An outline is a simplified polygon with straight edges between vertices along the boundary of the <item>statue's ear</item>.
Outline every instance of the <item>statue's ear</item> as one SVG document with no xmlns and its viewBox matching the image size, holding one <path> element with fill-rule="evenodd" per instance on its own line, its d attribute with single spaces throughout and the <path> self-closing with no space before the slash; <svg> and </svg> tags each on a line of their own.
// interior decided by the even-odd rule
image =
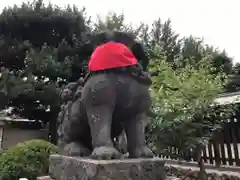
<svg viewBox="0 0 240 180">
<path fill-rule="evenodd" d="M 84 55 L 89 56 L 91 56 L 92 52 L 93 54 L 94 48 L 94 47 L 92 43 L 90 42 L 86 43 L 81 47 L 81 52 L 84 52 Z"/>
<path fill-rule="evenodd" d="M 115 35 L 113 31 L 109 30 L 108 30 L 104 33 L 105 35 L 106 42 L 114 41 L 115 39 Z"/>
<path fill-rule="evenodd" d="M 80 47 L 82 52 L 84 52 L 84 54 L 88 55 L 92 53 L 93 49 L 92 40 L 92 33 L 86 33 L 82 35 L 82 42 L 81 47 Z"/>
<path fill-rule="evenodd" d="M 91 40 L 90 40 L 94 47 L 94 49 L 98 46 L 102 44 L 106 43 L 110 41 L 110 39 L 113 39 L 113 35 L 111 31 L 102 31 L 104 32 L 93 33 L 91 37 Z"/>
<path fill-rule="evenodd" d="M 136 42 L 131 48 L 132 51 L 135 56 L 142 66 L 144 71 L 147 71 L 147 69 L 149 62 L 149 57 L 148 57 L 146 52 L 145 52 L 143 47 L 140 43 Z"/>
</svg>

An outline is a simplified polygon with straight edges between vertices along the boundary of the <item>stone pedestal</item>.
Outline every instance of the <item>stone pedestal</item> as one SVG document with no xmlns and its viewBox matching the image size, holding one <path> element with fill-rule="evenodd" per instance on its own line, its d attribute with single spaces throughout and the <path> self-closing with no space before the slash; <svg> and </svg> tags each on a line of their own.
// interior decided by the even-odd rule
<svg viewBox="0 0 240 180">
<path fill-rule="evenodd" d="M 51 178 L 55 180 L 115 180 L 165 180 L 164 167 L 164 162 L 160 159 L 156 158 L 150 159 L 135 159 L 113 160 L 95 160 L 75 157 L 71 157 L 58 155 L 51 155 L 50 158 L 50 165 L 49 169 Z"/>
</svg>

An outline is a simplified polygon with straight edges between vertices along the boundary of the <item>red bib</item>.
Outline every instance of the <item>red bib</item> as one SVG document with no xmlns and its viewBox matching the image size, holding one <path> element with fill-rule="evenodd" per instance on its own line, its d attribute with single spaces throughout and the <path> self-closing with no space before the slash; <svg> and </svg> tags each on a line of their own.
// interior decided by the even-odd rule
<svg viewBox="0 0 240 180">
<path fill-rule="evenodd" d="M 120 43 L 112 42 L 108 42 L 108 43 L 98 46 L 94 51 L 92 55 L 88 64 L 88 67 L 90 71 L 96 71 L 109 69 L 123 67 L 135 65 L 138 63 L 136 58 L 134 55 L 124 44 Z"/>
</svg>

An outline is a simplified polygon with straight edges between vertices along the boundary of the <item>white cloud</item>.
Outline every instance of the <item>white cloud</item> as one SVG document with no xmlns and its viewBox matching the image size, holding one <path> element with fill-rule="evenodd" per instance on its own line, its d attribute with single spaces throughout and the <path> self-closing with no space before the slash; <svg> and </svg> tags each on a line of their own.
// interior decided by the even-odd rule
<svg viewBox="0 0 240 180">
<path fill-rule="evenodd" d="M 139 23 L 141 21 L 148 23 L 151 23 L 155 18 L 161 17 L 164 21 L 168 18 L 172 19 L 173 28 L 182 36 L 192 35 L 205 38 L 205 42 L 226 50 L 230 56 L 235 57 L 234 62 L 240 62 L 240 55 L 238 52 L 238 44 L 240 41 L 240 27 L 237 23 L 240 17 L 240 12 L 237 8 L 239 3 L 238 0 L 213 0 L 209 1 L 205 0 L 154 0 L 143 1 L 133 0 L 122 0 L 120 1 L 104 0 L 99 1 L 95 0 L 78 1 L 80 0 L 68 0 L 66 4 L 63 0 L 53 0 L 50 2 L 63 6 L 67 4 L 75 4 L 80 7 L 86 6 L 88 14 L 96 18 L 96 14 L 105 15 L 110 11 L 118 12 L 119 13 L 124 12 L 127 22 Z M 15 3 L 20 4 L 22 1 L 16 0 L 0 1 L 0 7 L 11 5 Z"/>
</svg>

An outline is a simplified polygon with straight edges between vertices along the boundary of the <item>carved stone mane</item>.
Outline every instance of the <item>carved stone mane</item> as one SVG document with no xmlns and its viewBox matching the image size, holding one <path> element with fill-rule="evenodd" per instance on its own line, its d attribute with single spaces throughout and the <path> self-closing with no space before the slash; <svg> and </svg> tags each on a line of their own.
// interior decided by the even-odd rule
<svg viewBox="0 0 240 180">
<path fill-rule="evenodd" d="M 60 111 L 58 115 L 57 121 L 58 125 L 58 146 L 61 147 L 63 146 L 63 139 L 64 135 L 63 124 L 62 126 L 64 119 L 67 120 L 68 120 L 68 113 L 74 100 L 79 97 L 81 96 L 81 91 L 83 86 L 84 80 L 85 79 L 81 78 L 76 82 L 72 82 L 63 87 L 62 92 L 61 90 L 60 95 L 62 103 Z"/>
</svg>

